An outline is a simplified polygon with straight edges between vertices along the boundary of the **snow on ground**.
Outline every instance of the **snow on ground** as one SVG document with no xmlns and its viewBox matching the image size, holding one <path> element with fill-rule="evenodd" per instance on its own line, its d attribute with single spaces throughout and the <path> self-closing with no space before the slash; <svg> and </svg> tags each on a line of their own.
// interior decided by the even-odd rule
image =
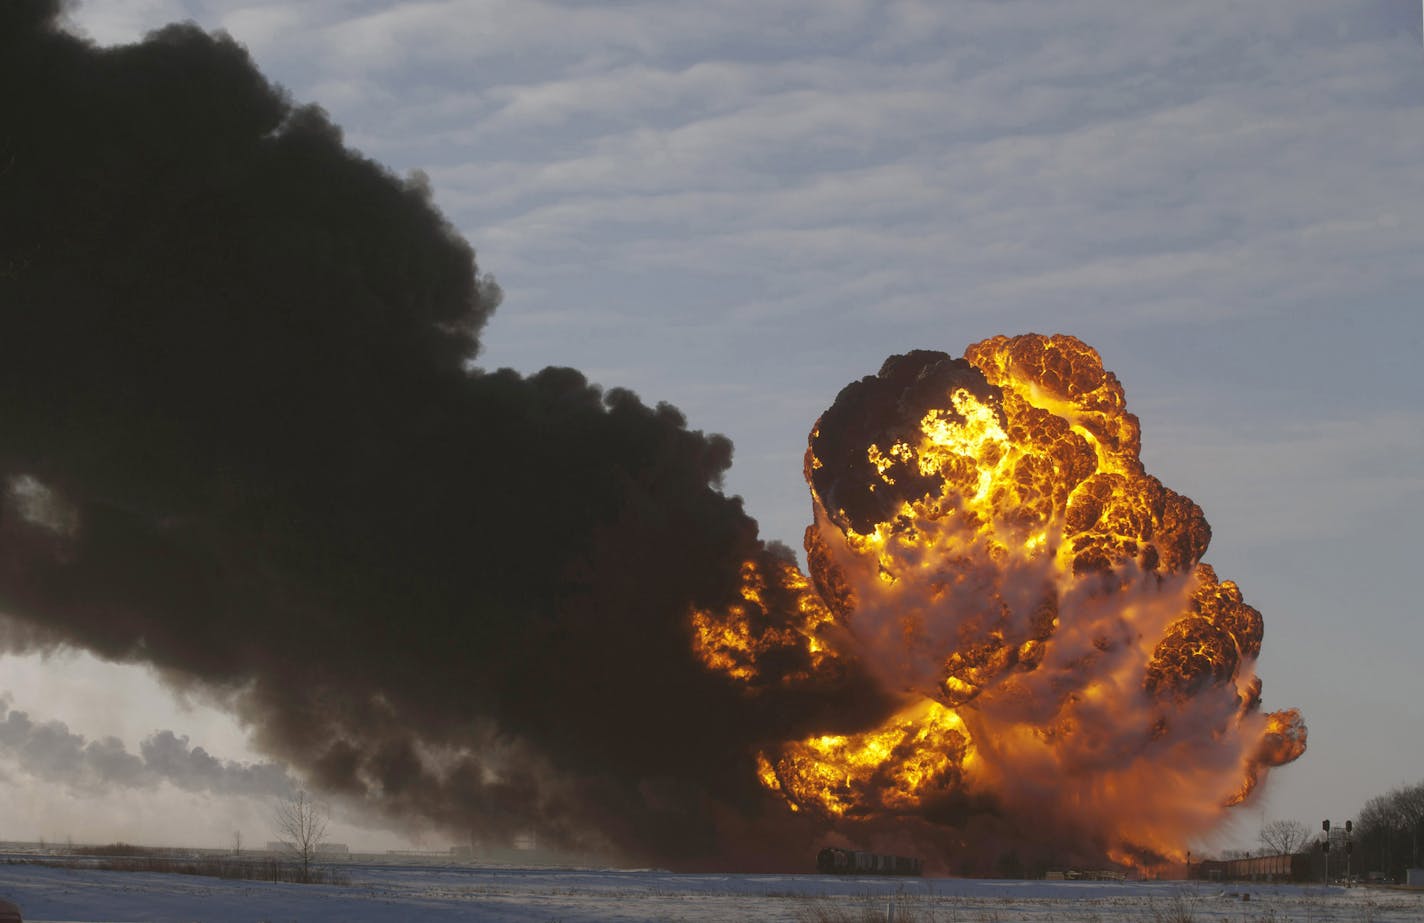
<svg viewBox="0 0 1424 923">
<path fill-rule="evenodd" d="M 1374 888 L 1154 882 L 1067 882 L 930 879 L 842 878 L 808 875 L 699 875 L 647 871 L 569 870 L 356 864 L 344 867 L 352 879 L 350 886 L 307 886 L 221 880 L 189 876 L 50 868 L 25 864 L 0 864 L 0 895 L 21 905 L 26 921 L 152 921 L 162 923 L 386 923 L 397 921 L 513 921 L 517 923 L 631 923 L 635 921 L 835 923 L 893 919 L 899 923 L 1124 923 L 1131 920 L 1158 923 L 1407 923 L 1424 920 L 1424 893 Z"/>
</svg>

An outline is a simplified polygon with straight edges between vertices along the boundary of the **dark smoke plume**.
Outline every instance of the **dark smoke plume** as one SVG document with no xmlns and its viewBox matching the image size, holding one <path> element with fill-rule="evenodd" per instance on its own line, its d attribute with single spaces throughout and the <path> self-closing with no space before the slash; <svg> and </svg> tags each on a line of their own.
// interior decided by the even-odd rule
<svg viewBox="0 0 1424 923">
<path fill-rule="evenodd" d="M 686 611 L 734 601 L 741 561 L 785 552 L 764 549 L 740 503 L 717 489 L 732 456 L 729 441 L 690 430 L 673 406 L 648 407 L 627 390 L 601 390 L 572 369 L 482 373 L 470 365 L 499 294 L 418 181 L 402 181 L 343 145 L 341 133 L 317 107 L 296 105 L 261 76 L 237 43 L 186 24 L 167 27 L 137 45 L 100 49 L 59 30 L 57 0 L 7 0 L 0 8 L 0 512 L 0 604 L 11 649 L 78 646 L 115 661 L 140 662 L 222 697 L 255 729 L 256 743 L 330 793 L 490 839 L 533 827 L 550 843 L 614 848 L 632 859 L 758 864 L 737 842 L 769 843 L 758 825 L 770 799 L 755 782 L 756 745 L 836 723 L 837 695 L 749 698 L 692 661 Z"/>
</svg>

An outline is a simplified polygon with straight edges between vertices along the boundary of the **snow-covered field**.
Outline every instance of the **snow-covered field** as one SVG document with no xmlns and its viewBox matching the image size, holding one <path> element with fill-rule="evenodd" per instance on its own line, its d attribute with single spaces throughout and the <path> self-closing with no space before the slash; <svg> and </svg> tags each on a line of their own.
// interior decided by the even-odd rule
<svg viewBox="0 0 1424 923">
<path fill-rule="evenodd" d="M 177 923 L 348 923 L 461 920 L 581 923 L 585 921 L 807 921 L 861 921 L 894 919 L 900 923 L 1120 922 L 1124 921 L 1278 923 L 1403 923 L 1424 920 L 1424 892 L 1314 886 L 1141 882 L 1071 882 L 845 878 L 804 875 L 699 875 L 648 871 L 566 870 L 352 864 L 349 886 L 303 886 L 234 881 L 163 874 L 111 872 L 0 864 L 0 894 L 23 907 L 25 921 L 173 921 Z"/>
</svg>

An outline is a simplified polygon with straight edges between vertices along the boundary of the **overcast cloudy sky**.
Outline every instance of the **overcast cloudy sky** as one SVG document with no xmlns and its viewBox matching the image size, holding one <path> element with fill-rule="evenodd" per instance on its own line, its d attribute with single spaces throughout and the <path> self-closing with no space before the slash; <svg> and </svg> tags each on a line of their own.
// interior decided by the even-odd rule
<svg viewBox="0 0 1424 923">
<path fill-rule="evenodd" d="M 955 352 L 993 333 L 1070 332 L 1096 346 L 1142 421 L 1147 469 L 1203 507 L 1216 535 L 1206 558 L 1265 614 L 1261 667 L 1267 708 L 1300 706 L 1310 727 L 1310 752 L 1274 776 L 1262 805 L 1244 813 L 1234 837 L 1248 846 L 1262 817 L 1345 819 L 1373 794 L 1424 777 L 1424 634 L 1417 587 L 1424 502 L 1424 392 L 1418 372 L 1424 344 L 1424 72 L 1419 5 L 1411 0 L 1052 0 L 717 0 L 503 0 L 252 2 L 248 0 L 88 0 L 73 11 L 73 28 L 100 43 L 128 42 L 173 19 L 229 31 L 296 100 L 320 102 L 356 148 L 400 173 L 424 170 L 443 209 L 506 292 L 484 337 L 483 367 L 567 365 L 685 411 L 693 427 L 727 434 L 737 447 L 727 490 L 742 495 L 765 535 L 798 547 L 810 507 L 800 468 L 807 430 L 844 384 L 876 370 L 887 355 L 920 346 Z M 250 843 L 268 839 L 252 797 L 157 777 L 123 793 L 56 777 L 13 755 L 3 756 L 5 836 L 63 837 L 96 818 L 113 818 L 104 836 L 224 843 L 243 824 Z M 145 675 L 80 658 L 47 664 L 9 657 L 3 675 L 11 709 L 93 740 L 114 734 L 134 755 L 157 730 L 173 730 L 220 760 L 255 760 L 233 722 L 200 705 L 176 705 Z M 147 802 L 179 793 L 201 826 L 166 824 Z"/>
</svg>

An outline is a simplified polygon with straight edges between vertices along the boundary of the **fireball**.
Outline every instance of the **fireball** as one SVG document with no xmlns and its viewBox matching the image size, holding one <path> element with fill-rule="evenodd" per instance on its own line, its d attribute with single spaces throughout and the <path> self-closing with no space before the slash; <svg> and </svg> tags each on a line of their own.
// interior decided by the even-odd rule
<svg viewBox="0 0 1424 923">
<path fill-rule="evenodd" d="M 804 465 L 814 517 L 804 536 L 810 580 L 789 564 L 745 566 L 740 605 L 691 613 L 693 648 L 703 665 L 753 694 L 773 684 L 794 685 L 851 662 L 871 675 L 898 706 L 876 726 L 773 743 L 757 754 L 758 778 L 791 809 L 838 822 L 900 816 L 939 819 L 948 804 L 975 798 L 1022 828 L 1073 832 L 1120 860 L 1179 858 L 1185 841 L 1216 826 L 1227 808 L 1246 799 L 1271 768 L 1296 759 L 1305 749 L 1305 726 L 1296 710 L 1262 714 L 1261 683 L 1254 671 L 1263 636 L 1262 617 L 1202 559 L 1212 533 L 1199 507 L 1146 472 L 1140 460 L 1140 422 L 1127 410 L 1123 388 L 1092 348 L 1070 336 L 1029 334 L 974 343 L 961 359 L 929 350 L 893 356 L 873 375 L 847 386 L 811 429 Z M 800 650 L 801 672 L 777 673 L 788 649 Z M 767 606 L 769 593 L 795 604 Z"/>
</svg>

